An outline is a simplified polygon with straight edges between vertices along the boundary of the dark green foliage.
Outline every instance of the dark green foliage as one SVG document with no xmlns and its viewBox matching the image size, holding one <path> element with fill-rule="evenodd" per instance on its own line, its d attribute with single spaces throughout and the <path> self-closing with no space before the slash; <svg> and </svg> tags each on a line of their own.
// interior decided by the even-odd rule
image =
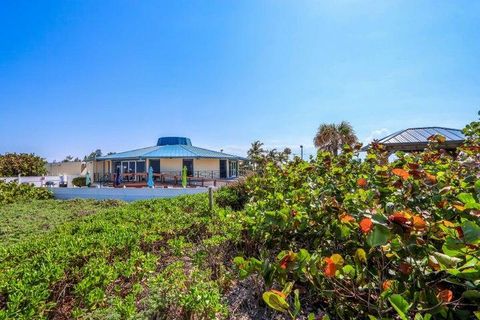
<svg viewBox="0 0 480 320">
<path fill-rule="evenodd" d="M 5 204 L 25 201 L 51 199 L 53 196 L 51 192 L 48 189 L 35 187 L 31 185 L 25 184 L 19 184 L 15 182 L 11 182 L 7 183 L 0 181 L 0 204 Z"/>
<path fill-rule="evenodd" d="M 77 187 L 85 187 L 86 185 L 86 177 L 74 177 L 76 178 L 72 179 L 72 184 Z"/>
<path fill-rule="evenodd" d="M 21 153 L 7 153 L 3 155 L 0 155 L 0 177 L 5 177 L 18 176 L 19 174 L 23 176 L 38 176 L 43 175 L 47 173 L 46 168 L 46 161 L 42 158 L 33 154 Z"/>
<path fill-rule="evenodd" d="M 248 201 L 248 195 L 246 187 L 246 184 L 244 180 L 240 180 L 225 187 L 220 188 L 215 194 L 215 200 L 218 206 L 224 208 L 230 208 L 237 211 L 244 209 L 245 205 Z"/>
</svg>

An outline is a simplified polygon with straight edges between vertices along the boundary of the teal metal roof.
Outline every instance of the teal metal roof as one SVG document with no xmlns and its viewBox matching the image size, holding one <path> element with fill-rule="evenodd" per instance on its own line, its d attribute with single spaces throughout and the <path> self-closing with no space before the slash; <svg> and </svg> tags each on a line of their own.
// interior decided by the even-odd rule
<svg viewBox="0 0 480 320">
<path fill-rule="evenodd" d="M 133 159 L 143 159 L 150 158 L 148 159 L 163 158 L 209 158 L 222 159 L 245 160 L 245 158 L 229 154 L 197 147 L 188 144 L 183 144 L 184 143 L 191 140 L 187 138 L 180 138 L 187 140 L 180 141 L 182 144 L 168 144 L 155 146 L 112 154 L 107 156 L 98 157 L 97 160 L 110 160 Z M 159 145 L 161 140 L 165 138 L 159 138 Z M 168 137 L 164 139 L 172 139 Z M 168 140 L 163 140 L 161 141 L 165 142 Z"/>
</svg>

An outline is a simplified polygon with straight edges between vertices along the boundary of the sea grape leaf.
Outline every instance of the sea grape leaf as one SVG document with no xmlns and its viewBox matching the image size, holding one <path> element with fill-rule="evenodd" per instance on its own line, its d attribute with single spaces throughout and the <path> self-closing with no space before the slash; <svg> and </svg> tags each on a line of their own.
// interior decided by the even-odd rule
<svg viewBox="0 0 480 320">
<path fill-rule="evenodd" d="M 480 228 L 478 225 L 471 221 L 465 221 L 461 226 L 463 231 L 465 243 L 474 244 L 480 243 Z"/>
<path fill-rule="evenodd" d="M 267 291 L 262 295 L 263 299 L 268 306 L 273 309 L 281 312 L 285 312 L 289 309 L 289 305 L 282 296 L 270 291 Z"/>
<path fill-rule="evenodd" d="M 433 252 L 432 255 L 436 258 L 440 265 L 444 267 L 445 268 L 452 268 L 456 267 L 458 263 L 462 261 L 463 260 L 455 257 L 451 257 L 445 254 L 437 252 Z"/>
<path fill-rule="evenodd" d="M 389 229 L 384 226 L 380 225 L 375 225 L 373 231 L 368 234 L 367 238 L 367 242 L 370 247 L 375 247 L 386 244 L 390 236 L 390 232 Z"/>
<path fill-rule="evenodd" d="M 392 294 L 388 299 L 393 308 L 395 309 L 402 320 L 408 320 L 407 316 L 408 310 L 409 310 L 411 306 L 401 295 L 397 294 Z"/>
<path fill-rule="evenodd" d="M 458 195 L 458 199 L 463 202 L 463 203 L 467 205 L 468 204 L 475 204 L 476 202 L 472 194 L 468 193 L 461 193 Z"/>
<path fill-rule="evenodd" d="M 477 290 L 467 290 L 462 293 L 463 297 L 470 300 L 480 300 L 480 292 Z"/>
<path fill-rule="evenodd" d="M 464 269 L 460 271 L 457 269 L 448 269 L 447 272 L 459 278 L 474 281 L 478 280 L 480 277 L 480 271 L 474 268 L 467 268 L 469 269 Z"/>
</svg>

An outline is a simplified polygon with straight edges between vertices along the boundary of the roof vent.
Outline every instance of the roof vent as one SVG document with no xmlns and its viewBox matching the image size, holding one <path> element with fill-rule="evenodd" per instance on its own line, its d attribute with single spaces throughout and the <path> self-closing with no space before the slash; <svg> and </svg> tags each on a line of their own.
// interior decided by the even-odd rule
<svg viewBox="0 0 480 320">
<path fill-rule="evenodd" d="M 192 146 L 191 141 L 189 138 L 183 137 L 162 137 L 158 139 L 157 146 L 174 145 L 185 145 Z"/>
</svg>

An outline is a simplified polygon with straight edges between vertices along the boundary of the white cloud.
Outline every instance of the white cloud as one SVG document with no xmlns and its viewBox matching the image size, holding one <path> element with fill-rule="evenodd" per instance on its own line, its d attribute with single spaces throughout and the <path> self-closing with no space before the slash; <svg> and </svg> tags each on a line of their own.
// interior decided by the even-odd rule
<svg viewBox="0 0 480 320">
<path fill-rule="evenodd" d="M 377 129 L 372 131 L 369 135 L 362 140 L 363 144 L 366 145 L 370 143 L 375 139 L 383 138 L 384 137 L 390 133 L 390 130 L 386 128 L 380 128 L 382 129 Z"/>
</svg>

